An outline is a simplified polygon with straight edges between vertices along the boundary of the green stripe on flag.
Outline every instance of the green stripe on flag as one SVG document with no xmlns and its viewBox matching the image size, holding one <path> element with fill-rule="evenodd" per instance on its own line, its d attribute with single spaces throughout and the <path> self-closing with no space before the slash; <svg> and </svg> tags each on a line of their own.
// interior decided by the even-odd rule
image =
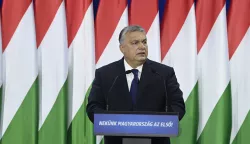
<svg viewBox="0 0 250 144">
<path fill-rule="evenodd" d="M 38 79 L 37 77 L 27 94 L 23 101 L 12 120 L 9 125 L 2 138 L 0 142 L 2 144 L 37 144 L 37 140 L 38 120 L 38 108 L 39 104 L 38 103 L 39 97 L 38 99 L 39 94 L 38 89 Z"/>
<path fill-rule="evenodd" d="M 76 115 L 72 121 L 72 122 L 68 130 L 68 144 L 96 144 L 96 141 L 95 136 L 93 133 L 93 125 L 91 121 L 89 119 L 86 112 L 87 100 L 91 89 L 91 85 L 87 92 L 85 97 L 84 102 L 80 108 Z"/>
<path fill-rule="evenodd" d="M 231 98 L 231 94 L 230 83 L 229 83 L 220 99 L 216 105 L 208 120 L 204 129 L 199 138 L 197 143 L 200 144 L 229 144 L 230 140 L 231 132 L 232 117 Z"/>
<path fill-rule="evenodd" d="M 103 137 L 100 143 L 100 144 L 104 144 L 104 137 Z"/>
<path fill-rule="evenodd" d="M 66 144 L 67 126 L 67 95 L 68 81 L 66 80 L 64 84 L 59 93 L 54 105 L 51 110 L 46 119 L 39 132 L 38 139 L 39 144 Z"/>
<path fill-rule="evenodd" d="M 249 111 L 244 121 L 235 138 L 232 143 L 233 144 L 245 144 L 250 143 L 250 135 L 249 137 L 250 131 L 250 111 Z"/>
<path fill-rule="evenodd" d="M 197 139 L 197 135 L 199 116 L 199 107 L 198 102 L 199 104 L 198 97 L 198 81 L 195 86 L 189 96 L 185 103 L 186 103 L 186 113 L 182 120 L 180 121 L 180 125 L 179 136 L 175 138 L 171 138 L 171 144 L 184 144 L 182 143 L 189 144 L 195 144 Z"/>
</svg>

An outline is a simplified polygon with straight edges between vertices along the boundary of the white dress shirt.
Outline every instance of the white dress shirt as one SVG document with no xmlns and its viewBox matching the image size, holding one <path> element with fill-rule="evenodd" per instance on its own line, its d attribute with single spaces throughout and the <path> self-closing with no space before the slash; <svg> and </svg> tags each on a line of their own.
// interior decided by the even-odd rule
<svg viewBox="0 0 250 144">
<path fill-rule="evenodd" d="M 129 90 L 130 91 L 132 81 L 134 78 L 134 74 L 132 73 L 128 73 L 130 74 L 126 74 L 127 82 Z M 141 75 L 142 71 L 143 65 L 141 65 L 136 68 L 138 71 L 138 79 L 140 80 Z M 125 71 L 130 70 L 134 69 L 127 63 L 125 59 L 124 60 Z"/>
</svg>

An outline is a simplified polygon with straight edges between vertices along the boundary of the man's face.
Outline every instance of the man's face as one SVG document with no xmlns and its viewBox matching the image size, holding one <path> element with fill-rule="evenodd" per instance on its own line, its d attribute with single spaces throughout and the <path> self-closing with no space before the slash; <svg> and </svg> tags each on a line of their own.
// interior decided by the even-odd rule
<svg viewBox="0 0 250 144">
<path fill-rule="evenodd" d="M 131 63 L 142 63 L 147 59 L 148 53 L 148 47 L 147 43 L 146 34 L 143 32 L 135 31 L 137 32 L 130 32 L 126 33 L 124 40 L 120 47 L 121 52 L 123 53 L 126 60 Z"/>
</svg>

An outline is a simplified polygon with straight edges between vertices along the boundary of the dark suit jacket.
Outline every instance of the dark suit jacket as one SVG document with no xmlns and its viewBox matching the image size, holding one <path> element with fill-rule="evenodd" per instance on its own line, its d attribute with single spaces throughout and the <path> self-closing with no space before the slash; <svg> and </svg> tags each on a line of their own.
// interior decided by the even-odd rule
<svg viewBox="0 0 250 144">
<path fill-rule="evenodd" d="M 106 107 L 107 99 L 108 96 L 109 111 L 142 111 L 161 112 L 165 112 L 165 106 L 166 98 L 165 94 L 163 78 L 165 79 L 166 86 L 169 103 L 171 107 L 168 111 L 177 112 L 179 113 L 179 119 L 181 120 L 185 113 L 185 108 L 184 101 L 182 96 L 182 92 L 179 87 L 173 68 L 167 66 L 147 59 L 143 66 L 142 72 L 138 88 L 137 96 L 136 105 L 133 105 L 132 101 L 132 97 L 130 95 L 126 77 L 125 73 L 124 60 L 123 58 L 120 60 L 112 63 L 102 67 L 96 70 L 95 77 L 90 94 L 88 100 L 87 113 L 91 121 L 93 122 L 93 114 L 96 112 L 100 112 L 105 111 Z M 116 137 L 108 136 L 104 137 L 105 144 L 122 144 L 122 138 L 117 136 Z M 169 144 L 169 138 L 152 138 L 152 144 Z M 109 94 L 108 92 L 114 80 L 118 75 L 120 75 L 117 79 L 112 89 Z"/>
</svg>

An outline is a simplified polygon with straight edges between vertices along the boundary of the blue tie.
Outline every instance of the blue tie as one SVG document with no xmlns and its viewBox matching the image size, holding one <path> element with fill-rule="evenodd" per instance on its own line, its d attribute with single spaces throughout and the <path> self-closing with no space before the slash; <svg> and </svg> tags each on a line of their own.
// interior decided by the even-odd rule
<svg viewBox="0 0 250 144">
<path fill-rule="evenodd" d="M 131 97 L 132 95 L 132 100 L 135 105 L 136 101 L 136 97 L 138 86 L 138 80 L 139 82 L 138 77 L 138 70 L 137 69 L 133 69 L 131 70 L 134 75 L 134 78 L 131 84 L 130 93 Z"/>
</svg>

